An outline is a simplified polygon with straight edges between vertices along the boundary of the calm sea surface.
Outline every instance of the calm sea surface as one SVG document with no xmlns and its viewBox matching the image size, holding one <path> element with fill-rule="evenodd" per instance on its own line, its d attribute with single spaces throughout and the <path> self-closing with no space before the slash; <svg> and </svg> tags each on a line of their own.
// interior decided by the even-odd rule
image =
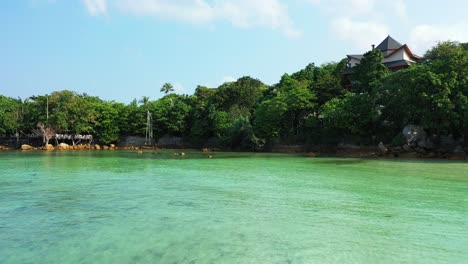
<svg viewBox="0 0 468 264">
<path fill-rule="evenodd" d="M 411 161 L 316 158 L 276 154 L 215 153 L 213 159 L 207 159 L 208 154 L 188 151 L 186 157 L 174 157 L 170 151 L 140 154 L 133 152 L 0 152 L 0 263 L 274 263 L 468 263 L 468 163 L 436 161 Z"/>
</svg>

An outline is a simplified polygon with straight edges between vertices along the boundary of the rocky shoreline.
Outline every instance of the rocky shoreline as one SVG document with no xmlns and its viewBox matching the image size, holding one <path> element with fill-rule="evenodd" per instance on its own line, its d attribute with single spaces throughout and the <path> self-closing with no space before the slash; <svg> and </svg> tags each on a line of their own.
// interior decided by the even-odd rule
<svg viewBox="0 0 468 264">
<path fill-rule="evenodd" d="M 386 148 L 382 145 L 379 144 L 378 148 L 356 149 L 337 149 L 334 151 L 321 151 L 307 152 L 302 150 L 298 151 L 273 151 L 277 153 L 303 153 L 305 156 L 313 158 L 318 157 L 335 157 L 358 158 L 372 158 L 395 159 L 428 159 L 451 160 L 468 160 L 468 155 L 463 151 L 445 151 L 447 150 L 417 152 L 413 149 L 400 147 Z M 24 144 L 17 150 L 24 151 L 71 151 L 90 150 L 99 151 L 134 150 L 141 154 L 145 150 L 154 150 L 167 149 L 156 146 L 128 146 L 120 147 L 113 144 L 106 145 L 90 144 L 69 145 L 62 142 L 61 144 L 54 146 L 50 144 L 40 147 Z M 201 151 L 206 152 L 221 151 L 218 149 L 214 149 L 202 148 Z M 16 150 L 4 146 L 0 146 L 0 151 L 5 150 Z"/>
<path fill-rule="evenodd" d="M 60 151 L 83 150 L 98 150 L 96 151 L 103 150 L 129 150 L 152 149 L 160 149 L 154 146 L 143 146 L 139 147 L 137 146 L 133 146 L 119 147 L 114 144 L 105 145 L 93 144 L 89 144 L 69 145 L 65 143 L 60 143 L 59 145 L 55 146 L 51 144 L 47 144 L 46 146 L 34 146 L 26 144 L 21 145 L 17 150 L 24 151 L 40 150 L 49 151 Z M 11 148 L 4 146 L 0 146 L 0 150 L 16 150 Z"/>
<path fill-rule="evenodd" d="M 434 152 L 429 152 L 424 154 L 413 151 L 405 152 L 389 150 L 388 152 L 384 153 L 377 151 L 359 151 L 341 150 L 336 152 L 336 154 L 332 154 L 340 157 L 361 158 L 371 158 L 394 159 L 426 159 L 449 160 L 458 160 L 462 161 L 464 160 L 468 160 L 468 155 L 465 153 Z M 317 153 L 316 156 L 320 156 Z"/>
</svg>

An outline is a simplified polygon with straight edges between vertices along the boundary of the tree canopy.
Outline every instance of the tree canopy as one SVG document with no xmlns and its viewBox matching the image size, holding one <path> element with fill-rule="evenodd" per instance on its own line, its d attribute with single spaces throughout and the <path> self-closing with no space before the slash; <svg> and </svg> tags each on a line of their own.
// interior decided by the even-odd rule
<svg viewBox="0 0 468 264">
<path fill-rule="evenodd" d="M 359 64 L 352 69 L 352 88 L 346 87 L 346 80 L 343 73 L 346 69 L 347 60 L 319 65 L 311 63 L 296 72 L 282 75 L 276 84 L 268 85 L 257 79 L 248 76 L 214 87 L 197 86 L 193 95 L 179 95 L 172 93 L 175 89 L 169 82 L 160 87 L 165 96 L 156 100 L 144 96 L 127 104 L 103 100 L 99 98 L 66 90 L 31 97 L 25 100 L 0 96 L 0 134 L 26 134 L 34 132 L 39 124 L 58 133 L 77 134 L 92 134 L 102 143 L 118 142 L 124 136 L 144 136 L 147 129 L 147 116 L 152 115 L 152 130 L 157 138 L 165 136 L 181 137 L 195 145 L 202 145 L 210 141 L 227 148 L 255 150 L 276 143 L 296 144 L 328 142 L 330 137 L 339 138 L 350 136 L 387 141 L 400 132 L 405 125 L 412 124 L 420 126 L 431 135 L 451 135 L 457 138 L 468 137 L 468 44 L 448 41 L 438 44 L 426 52 L 420 64 L 391 73 L 382 63 L 383 55 L 377 48 L 366 53 Z"/>
</svg>

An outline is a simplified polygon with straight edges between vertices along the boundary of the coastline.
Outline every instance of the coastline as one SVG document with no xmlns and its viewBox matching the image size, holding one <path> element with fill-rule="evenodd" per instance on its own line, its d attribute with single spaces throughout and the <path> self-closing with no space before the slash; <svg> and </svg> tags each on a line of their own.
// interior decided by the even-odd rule
<svg viewBox="0 0 468 264">
<path fill-rule="evenodd" d="M 119 146 L 112 144 L 107 145 L 89 144 L 70 145 L 62 143 L 56 146 L 50 144 L 46 146 L 39 146 L 23 145 L 19 148 L 12 148 L 4 146 L 0 146 L 0 151 L 18 151 L 22 152 L 35 151 L 42 151 L 46 152 L 59 151 L 134 151 L 139 154 L 143 154 L 144 151 L 165 150 L 173 150 L 175 156 L 184 156 L 186 152 L 181 152 L 181 150 L 199 151 L 207 153 L 226 152 L 268 153 L 278 153 L 303 155 L 303 156 L 312 158 L 325 157 L 360 158 L 385 159 L 408 159 L 445 160 L 468 161 L 468 155 L 465 153 L 432 153 L 423 154 L 412 151 L 408 152 L 394 152 L 390 151 L 384 154 L 380 153 L 377 148 L 368 147 L 363 149 L 343 149 L 331 148 L 320 150 L 308 151 L 301 147 L 283 148 L 276 148 L 270 151 L 246 151 L 224 150 L 216 148 L 194 148 L 186 147 L 182 148 L 173 146 L 169 147 L 137 145 L 133 146 Z M 213 158 L 210 154 L 208 157 Z"/>
</svg>

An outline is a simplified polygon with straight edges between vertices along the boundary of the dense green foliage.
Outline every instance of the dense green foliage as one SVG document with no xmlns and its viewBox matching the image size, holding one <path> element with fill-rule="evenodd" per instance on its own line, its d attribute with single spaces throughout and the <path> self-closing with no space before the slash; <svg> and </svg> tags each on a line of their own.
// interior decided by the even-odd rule
<svg viewBox="0 0 468 264">
<path fill-rule="evenodd" d="M 18 134 L 23 135 L 33 133 L 39 121 L 54 129 L 57 133 L 74 134 L 92 134 L 103 143 L 117 142 L 123 136 L 144 136 L 148 117 L 152 116 L 152 123 L 155 137 L 172 136 L 183 137 L 187 141 L 198 147 L 210 142 L 226 148 L 256 150 L 275 143 L 299 144 L 310 143 L 314 144 L 336 142 L 350 136 L 361 138 L 363 142 L 380 141 L 391 143 L 394 138 L 400 134 L 403 127 L 409 124 L 422 126 L 430 135 L 451 135 L 456 138 L 467 137 L 468 131 L 468 45 L 455 42 L 442 42 L 427 52 L 418 65 L 392 73 L 382 64 L 383 56 L 379 50 L 373 50 L 366 53 L 349 80 L 342 73 L 346 70 L 347 60 L 317 66 L 312 63 L 296 73 L 284 74 L 278 83 L 270 86 L 250 77 L 243 77 L 233 82 L 224 83 L 217 88 L 198 86 L 193 96 L 173 94 L 174 88 L 169 82 L 160 87 L 165 96 L 155 101 L 143 96 L 140 101 L 134 100 L 128 104 L 104 101 L 98 98 L 65 90 L 47 95 L 35 96 L 22 100 L 0 96 L 0 134 Z M 352 88 L 344 86 L 350 80 L 353 84 Z"/>
<path fill-rule="evenodd" d="M 21 124 L 20 123 L 20 119 L 22 115 L 21 102 L 18 100 L 0 95 L 0 134 L 11 133 L 15 133 Z"/>
</svg>

